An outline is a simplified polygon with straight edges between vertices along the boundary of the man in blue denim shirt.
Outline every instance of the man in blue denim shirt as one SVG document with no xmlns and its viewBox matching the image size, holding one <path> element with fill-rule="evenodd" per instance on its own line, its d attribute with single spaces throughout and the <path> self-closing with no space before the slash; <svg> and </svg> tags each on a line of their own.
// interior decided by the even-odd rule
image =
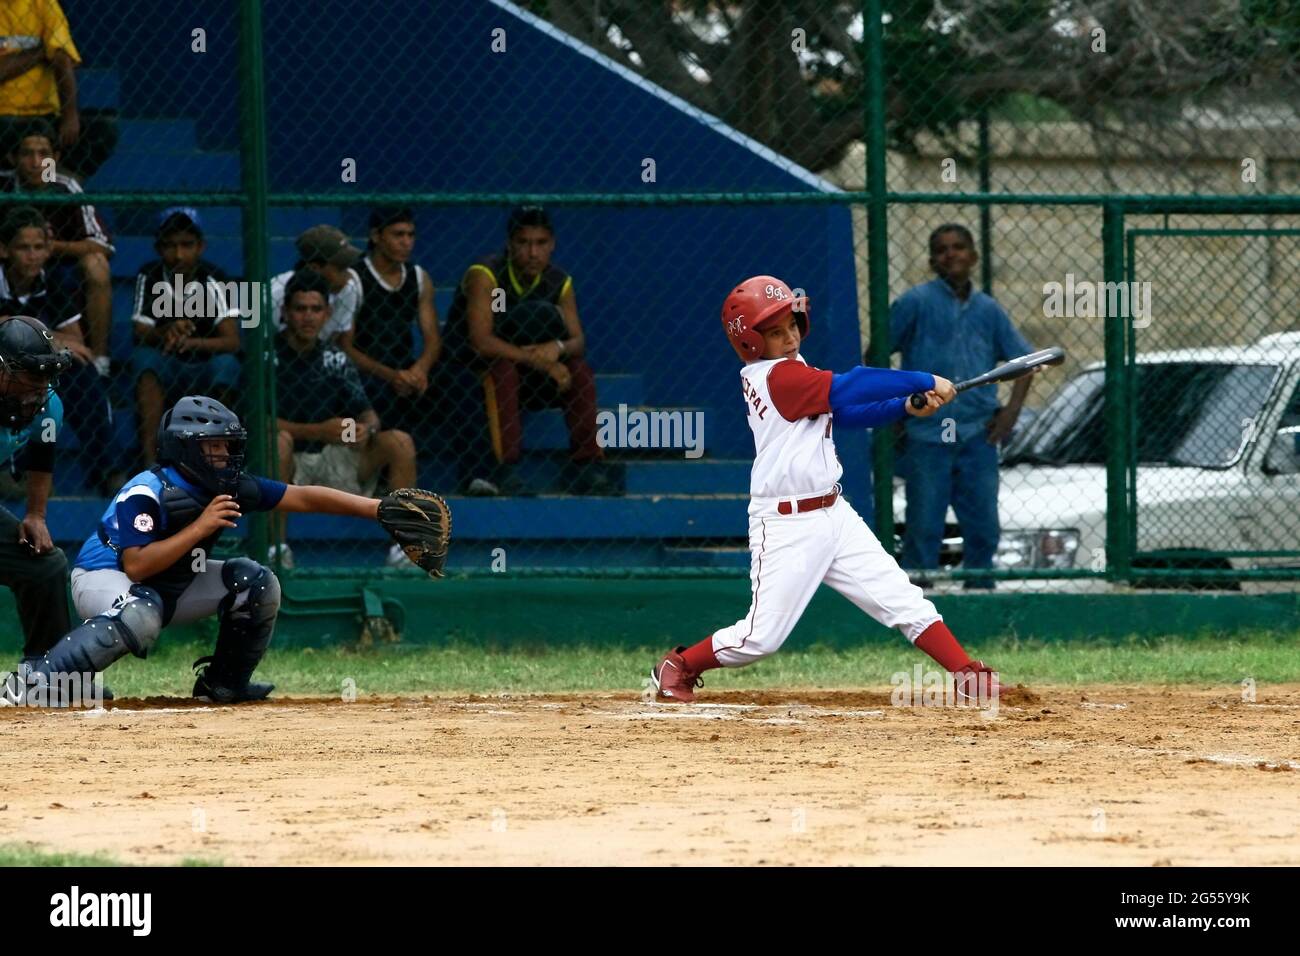
<svg viewBox="0 0 1300 956">
<path fill-rule="evenodd" d="M 901 565 L 906 569 L 937 568 L 948 504 L 952 505 L 963 536 L 964 569 L 990 569 L 1000 534 L 998 515 L 998 445 L 1011 434 L 1031 382 L 1027 376 L 1015 382 L 1009 405 L 999 409 L 996 386 L 964 391 L 937 416 L 908 419 L 906 426 L 906 531 Z M 930 263 L 938 278 L 909 290 L 892 305 L 890 315 L 892 351 L 901 351 L 903 368 L 928 368 L 954 382 L 970 379 L 1011 358 L 1034 351 L 1029 343 L 1013 326 L 1004 308 L 988 295 L 973 288 L 971 273 L 978 260 L 973 237 L 965 226 L 945 223 L 934 230 L 929 239 Z M 967 579 L 966 587 L 992 587 L 992 579 Z"/>
</svg>

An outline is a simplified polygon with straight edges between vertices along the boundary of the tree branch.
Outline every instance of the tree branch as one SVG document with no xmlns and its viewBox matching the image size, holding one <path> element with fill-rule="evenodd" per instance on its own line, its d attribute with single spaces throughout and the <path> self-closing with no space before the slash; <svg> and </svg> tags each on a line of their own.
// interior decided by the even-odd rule
<svg viewBox="0 0 1300 956">
<path fill-rule="evenodd" d="M 642 72 L 656 83 L 673 93 L 702 108 L 709 109 L 715 97 L 709 87 L 700 83 L 690 72 L 682 61 L 682 51 L 689 48 L 688 29 L 672 20 L 668 9 L 663 16 L 652 19 L 636 13 L 618 18 L 617 25 L 643 61 Z"/>
</svg>

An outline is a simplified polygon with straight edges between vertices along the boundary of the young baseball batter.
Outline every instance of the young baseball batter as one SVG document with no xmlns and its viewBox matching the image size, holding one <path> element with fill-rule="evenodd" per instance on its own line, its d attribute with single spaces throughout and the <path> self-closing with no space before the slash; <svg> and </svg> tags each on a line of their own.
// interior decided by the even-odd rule
<svg viewBox="0 0 1300 956">
<path fill-rule="evenodd" d="M 750 488 L 751 607 L 744 618 L 690 647 L 679 646 L 652 668 L 651 677 L 661 700 L 691 702 L 704 670 L 744 666 L 778 651 L 823 581 L 884 625 L 895 628 L 953 674 L 958 696 L 967 700 L 998 694 L 997 673 L 967 655 L 933 606 L 912 583 L 853 508 L 841 498 L 838 479 L 843 475 L 832 438 L 832 428 L 869 428 L 900 420 L 905 414 L 928 416 L 956 395 L 951 381 L 928 373 L 857 367 L 841 375 L 808 366 L 798 351 L 810 328 L 807 298 L 795 296 L 785 283 L 770 276 L 755 276 L 738 285 L 723 303 L 722 322 L 729 340 L 746 366 L 740 372 L 742 394 L 756 449 Z M 906 397 L 924 392 L 926 407 L 913 409 Z"/>
</svg>

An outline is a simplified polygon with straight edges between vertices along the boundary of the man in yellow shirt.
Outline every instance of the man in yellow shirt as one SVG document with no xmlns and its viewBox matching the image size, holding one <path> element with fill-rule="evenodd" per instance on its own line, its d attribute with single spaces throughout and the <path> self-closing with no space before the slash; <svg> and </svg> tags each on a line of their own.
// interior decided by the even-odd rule
<svg viewBox="0 0 1300 956">
<path fill-rule="evenodd" d="M 96 116 L 91 128 L 83 131 L 81 114 L 78 107 L 75 68 L 82 61 L 58 0 L 6 0 L 0 4 L 0 156 L 9 156 L 22 132 L 33 119 L 43 119 L 57 130 L 62 155 L 60 172 L 71 172 L 83 179 L 91 175 L 110 154 L 117 138 L 116 126 L 105 117 Z"/>
</svg>

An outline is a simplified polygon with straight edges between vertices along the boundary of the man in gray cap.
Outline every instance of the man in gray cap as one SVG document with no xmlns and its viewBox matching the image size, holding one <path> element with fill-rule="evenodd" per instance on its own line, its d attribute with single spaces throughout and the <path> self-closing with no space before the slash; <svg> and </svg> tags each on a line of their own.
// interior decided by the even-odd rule
<svg viewBox="0 0 1300 956">
<path fill-rule="evenodd" d="M 351 244 L 345 233 L 333 226 L 322 224 L 307 229 L 296 240 L 299 259 L 294 268 L 273 277 L 271 281 L 272 312 L 278 329 L 285 329 L 283 311 L 286 285 L 298 269 L 305 268 L 322 274 L 330 288 L 330 317 L 317 335 L 323 343 L 332 344 L 339 334 L 352 331 L 354 317 L 361 298 L 360 278 L 352 268 L 361 258 L 363 252 Z"/>
</svg>

